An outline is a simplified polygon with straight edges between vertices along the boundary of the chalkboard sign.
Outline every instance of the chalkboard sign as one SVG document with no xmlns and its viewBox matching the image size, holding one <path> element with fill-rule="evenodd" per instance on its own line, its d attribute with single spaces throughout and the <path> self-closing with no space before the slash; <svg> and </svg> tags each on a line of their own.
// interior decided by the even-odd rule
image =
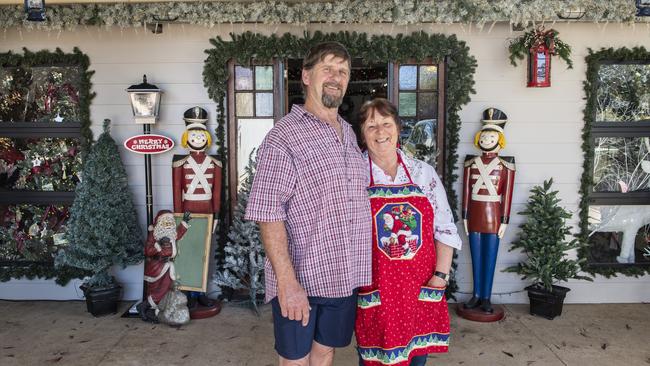
<svg viewBox="0 0 650 366">
<path fill-rule="evenodd" d="M 182 238 L 176 243 L 178 252 L 174 263 L 179 290 L 206 292 L 207 288 L 207 277 L 213 219 L 213 214 L 191 214 L 191 219 L 189 222 L 189 228 Z M 182 213 L 174 213 L 177 224 L 180 223 L 183 215 Z"/>
</svg>

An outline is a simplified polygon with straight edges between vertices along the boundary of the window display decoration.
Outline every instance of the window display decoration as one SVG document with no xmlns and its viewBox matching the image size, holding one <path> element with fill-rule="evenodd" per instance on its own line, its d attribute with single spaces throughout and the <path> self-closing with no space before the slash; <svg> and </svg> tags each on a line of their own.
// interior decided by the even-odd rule
<svg viewBox="0 0 650 366">
<path fill-rule="evenodd" d="M 76 47 L 69 54 L 59 49 L 33 52 L 23 48 L 23 53 L 5 52 L 0 54 L 0 129 L 2 133 L 0 140 L 0 194 L 17 204 L 0 205 L 0 219 L 2 223 L 0 230 L 0 281 L 4 282 L 14 278 L 54 278 L 59 285 L 66 285 L 71 279 L 84 277 L 88 271 L 65 266 L 58 268 L 54 267 L 53 255 L 66 243 L 61 234 L 65 232 L 66 204 L 52 203 L 72 191 L 80 178 L 80 164 L 92 139 L 89 105 L 94 95 L 91 91 L 91 77 L 94 71 L 89 71 L 89 58 Z M 26 204 L 19 203 L 23 197 L 33 203 Z M 42 191 L 35 197 L 31 191 Z M 8 7 L 0 7 L 1 14 Z M 52 134 L 63 137 L 54 138 Z"/>
<path fill-rule="evenodd" d="M 4 138 L 0 138 L 0 187 L 11 190 L 58 191 L 73 191 L 80 179 L 81 165 L 81 159 L 78 140 L 73 139 L 39 138 L 27 139 L 23 141 Z"/>
<path fill-rule="evenodd" d="M 88 57 L 75 47 L 71 53 L 64 53 L 59 47 L 54 51 L 43 50 L 36 52 L 32 52 L 25 48 L 23 54 L 17 54 L 12 52 L 0 53 L 0 126 L 7 122 L 77 122 L 81 124 L 81 133 L 82 137 L 81 150 L 85 151 L 92 138 L 89 107 L 94 94 L 90 92 L 91 86 L 90 78 L 94 72 L 88 70 L 90 62 Z"/>
<path fill-rule="evenodd" d="M 559 32 L 553 29 L 545 30 L 543 26 L 538 27 L 527 31 L 519 37 L 511 41 L 509 45 L 509 58 L 510 62 L 513 66 L 517 66 L 517 60 L 522 60 L 524 55 L 528 55 L 527 87 L 549 87 L 551 74 L 551 57 L 556 55 L 566 62 L 570 70 L 573 66 L 570 56 L 571 52 L 570 46 L 558 38 Z"/>
<path fill-rule="evenodd" d="M 63 205 L 41 205 L 19 204 L 17 205 L 0 206 L 0 267 L 0 281 L 4 282 L 14 278 L 25 276 L 29 279 L 40 277 L 48 278 L 56 276 L 56 282 L 63 285 L 73 278 L 82 278 L 87 272 L 67 267 L 53 273 L 52 264 L 55 255 L 60 249 L 65 247 L 68 243 L 64 236 L 69 215 L 68 207 Z"/>
<path fill-rule="evenodd" d="M 580 189 L 580 231 L 578 235 L 582 245 L 578 251 L 579 258 L 589 258 L 589 239 L 593 231 L 616 232 L 623 232 L 623 225 L 617 225 L 626 221 L 621 212 L 633 209 L 634 205 L 595 205 L 590 202 L 590 194 L 597 192 L 624 192 L 645 191 L 638 185 L 643 183 L 646 175 L 639 175 L 642 179 L 636 179 L 628 174 L 628 168 L 623 171 L 627 176 L 622 179 L 610 179 L 612 171 L 617 166 L 616 162 L 617 156 L 607 156 L 615 165 L 608 166 L 602 165 L 609 170 L 605 172 L 593 170 L 597 159 L 608 152 L 603 150 L 598 156 L 595 152 L 596 144 L 606 143 L 607 150 L 612 150 L 613 143 L 620 147 L 630 148 L 630 138 L 593 138 L 592 131 L 596 122 L 620 123 L 619 119 L 622 118 L 628 122 L 647 119 L 637 106 L 623 105 L 615 96 L 606 99 L 616 102 L 614 106 L 599 103 L 602 99 L 599 80 L 602 66 L 616 64 L 648 64 L 650 60 L 650 52 L 642 47 L 624 48 L 603 48 L 597 51 L 589 50 L 589 55 L 585 58 L 587 65 L 587 75 L 584 87 L 586 98 L 586 106 L 584 110 L 584 125 L 582 135 L 582 147 L 584 158 Z M 610 266 L 603 265 L 591 266 L 583 261 L 583 270 L 592 274 L 599 274 L 609 277 L 621 274 L 628 276 L 640 276 L 650 272 L 650 266 L 623 265 L 615 263 Z M 633 144 L 638 152 L 629 151 L 628 155 L 639 158 L 639 172 L 649 168 L 647 163 L 643 163 L 647 154 L 641 151 L 647 147 L 643 138 L 637 137 L 640 143 Z M 635 236 L 644 236 L 649 243 L 648 226 L 643 226 Z M 605 243 L 598 237 L 595 245 L 608 247 L 609 243 Z M 618 112 L 612 107 L 622 107 Z M 641 211 L 633 217 L 640 218 Z M 642 206 L 636 206 L 638 212 Z M 626 240 L 624 232 L 622 242 Z M 617 251 L 614 255 L 623 255 Z M 596 182 L 595 175 L 600 178 Z M 611 216 L 615 220 L 607 220 Z M 650 209 L 647 205 L 644 210 Z"/>
<path fill-rule="evenodd" d="M 297 36 L 289 33 L 279 36 L 273 35 L 267 36 L 250 32 L 240 34 L 231 34 L 231 40 L 224 40 L 219 37 L 209 40 L 214 47 L 205 51 L 208 55 L 203 71 L 204 83 L 210 96 L 217 104 L 217 128 L 215 133 L 219 160 L 226 161 L 227 154 L 225 144 L 225 108 L 228 74 L 227 61 L 233 59 L 240 64 L 249 64 L 253 59 L 260 62 L 269 61 L 274 58 L 303 59 L 305 51 L 315 44 L 324 41 L 337 41 L 346 46 L 352 58 L 360 58 L 367 62 L 403 62 L 410 59 L 420 62 L 430 58 L 436 63 L 445 62 L 448 66 L 447 76 L 448 80 L 447 93 L 445 140 L 447 144 L 444 183 L 452 210 L 456 215 L 458 205 L 453 183 L 459 178 L 454 171 L 458 158 L 457 150 L 459 141 L 460 121 L 459 112 L 461 107 L 469 102 L 471 94 L 475 92 L 473 76 L 477 65 L 476 59 L 470 53 L 466 43 L 457 39 L 455 35 L 431 34 L 416 32 L 407 35 L 399 34 L 395 36 L 383 35 L 370 36 L 366 33 L 348 32 L 329 33 L 315 32 Z M 227 174 L 223 174 L 222 183 L 222 203 L 227 198 Z M 221 225 L 218 236 L 223 240 L 227 240 L 227 225 Z M 458 288 L 453 277 L 448 288 L 448 295 L 456 292 Z M 226 222 L 225 217 L 221 217 L 220 223 Z M 227 210 L 221 210 L 221 216 L 225 215 Z"/>
<path fill-rule="evenodd" d="M 280 24 L 335 23 L 392 23 L 400 25 L 420 23 L 475 23 L 481 26 L 499 21 L 521 24 L 558 20 L 558 14 L 574 8 L 585 9 L 584 19 L 601 22 L 640 22 L 647 18 L 636 18 L 637 8 L 632 0 L 555 0 L 533 1 L 528 0 L 472 1 L 429 0 L 407 1 L 381 0 L 348 0 L 332 1 L 322 0 L 318 1 L 279 1 L 261 2 L 237 1 L 174 2 L 170 1 L 133 3 L 51 4 L 47 6 L 47 20 L 43 22 L 25 22 L 24 6 L 10 5 L 0 6 L 0 27 L 6 28 L 17 27 L 48 30 L 73 30 L 79 26 L 112 26 L 141 28 L 148 24 L 158 24 L 162 16 L 180 23 L 211 27 L 220 24 L 245 23 Z"/>
</svg>

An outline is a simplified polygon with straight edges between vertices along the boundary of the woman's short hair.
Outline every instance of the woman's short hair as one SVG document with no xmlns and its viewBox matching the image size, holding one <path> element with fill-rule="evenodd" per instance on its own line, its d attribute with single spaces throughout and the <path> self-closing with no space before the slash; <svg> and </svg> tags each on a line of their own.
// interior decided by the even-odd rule
<svg viewBox="0 0 650 366">
<path fill-rule="evenodd" d="M 384 98 L 376 98 L 371 100 L 364 103 L 361 107 L 358 114 L 359 131 L 361 131 L 364 124 L 369 118 L 374 117 L 374 113 L 378 113 L 385 117 L 391 117 L 394 119 L 398 129 L 398 131 L 401 131 L 401 122 L 398 115 L 397 108 L 388 100 Z"/>
</svg>

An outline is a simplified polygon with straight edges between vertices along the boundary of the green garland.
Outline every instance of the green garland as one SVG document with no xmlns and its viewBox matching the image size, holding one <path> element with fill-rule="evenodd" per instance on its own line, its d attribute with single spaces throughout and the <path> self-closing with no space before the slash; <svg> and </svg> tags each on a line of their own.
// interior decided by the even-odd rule
<svg viewBox="0 0 650 366">
<path fill-rule="evenodd" d="M 582 148 L 584 157 L 583 170 L 579 192 L 580 198 L 580 205 L 579 224 L 580 230 L 578 237 L 582 245 L 578 252 L 579 258 L 588 258 L 588 237 L 589 233 L 588 224 L 589 195 L 593 188 L 593 171 L 594 155 L 591 131 L 596 116 L 598 75 L 600 65 L 604 62 L 610 62 L 623 63 L 633 61 L 650 62 L 650 53 L 643 47 L 637 47 L 630 49 L 624 47 L 619 49 L 607 48 L 593 53 L 593 49 L 588 49 L 589 55 L 585 58 L 587 66 L 587 74 L 583 86 L 586 98 L 586 105 L 584 111 L 584 125 L 582 133 Z M 600 274 L 608 278 L 620 274 L 637 277 L 650 272 L 650 267 L 640 267 L 631 265 L 603 266 L 592 266 L 586 261 L 581 264 L 583 270 L 593 275 Z"/>
<path fill-rule="evenodd" d="M 118 3 L 46 5 L 46 22 L 30 22 L 25 20 L 26 16 L 22 5 L 0 6 L 0 28 L 19 27 L 48 30 L 71 30 L 79 26 L 96 25 L 101 26 L 140 27 L 148 23 L 169 21 L 211 27 L 220 24 L 245 23 L 281 24 L 336 23 L 356 23 L 365 24 L 390 22 L 400 25 L 432 22 L 436 23 L 473 22 L 480 26 L 499 21 L 521 24 L 558 20 L 558 12 L 579 8 L 585 11 L 584 20 L 618 22 L 645 22 L 648 18 L 635 18 L 636 8 L 633 0 L 506 0 L 484 1 L 430 0 L 351 0 L 323 1 L 268 1 L 262 2 L 240 1 L 163 2 L 157 3 Z"/>
<path fill-rule="evenodd" d="M 370 38 L 366 33 L 347 32 L 331 33 L 306 33 L 301 37 L 286 33 L 279 37 L 275 35 L 268 36 L 248 32 L 238 35 L 231 35 L 232 40 L 226 41 L 219 37 L 209 40 L 214 47 L 205 51 L 208 55 L 203 71 L 204 83 L 209 95 L 218 105 L 216 140 L 220 142 L 218 153 L 221 161 L 227 161 L 227 153 L 223 143 L 225 130 L 225 104 L 228 78 L 227 61 L 232 59 L 247 65 L 251 60 L 268 61 L 274 58 L 292 58 L 302 59 L 305 53 L 311 46 L 324 41 L 337 41 L 345 45 L 353 58 L 360 58 L 367 62 L 402 62 L 413 59 L 420 61 L 430 58 L 436 63 L 445 61 L 447 65 L 447 94 L 445 136 L 447 145 L 444 183 L 452 210 L 457 218 L 457 198 L 453 186 L 458 177 L 454 172 L 458 158 L 457 150 L 459 141 L 460 121 L 459 112 L 462 106 L 470 102 L 470 94 L 475 93 L 473 76 L 477 65 L 476 59 L 469 53 L 469 49 L 463 41 L 459 41 L 454 35 L 430 34 L 422 32 L 415 32 L 409 35 L 399 34 L 395 36 L 375 35 Z M 455 280 L 448 288 L 450 294 L 458 290 Z"/>
<path fill-rule="evenodd" d="M 24 68 L 50 66 L 77 66 L 81 68 L 79 91 L 79 121 L 81 125 L 81 149 L 82 159 L 93 138 L 90 126 L 90 104 L 96 93 L 91 93 L 91 77 L 95 71 L 88 71 L 90 63 L 88 56 L 75 47 L 72 53 L 65 53 L 58 47 L 54 52 L 46 50 L 32 52 L 25 48 L 23 55 L 10 52 L 0 54 L 0 67 L 15 67 L 19 66 Z M 5 282 L 13 278 L 20 278 L 24 276 L 30 279 L 39 277 L 48 279 L 56 277 L 56 282 L 61 285 L 67 284 L 71 279 L 84 277 L 87 273 L 73 268 L 54 269 L 53 263 L 32 263 L 20 266 L 17 262 L 16 266 L 0 266 L 0 282 Z M 39 126 L 36 121 L 33 126 Z"/>
</svg>

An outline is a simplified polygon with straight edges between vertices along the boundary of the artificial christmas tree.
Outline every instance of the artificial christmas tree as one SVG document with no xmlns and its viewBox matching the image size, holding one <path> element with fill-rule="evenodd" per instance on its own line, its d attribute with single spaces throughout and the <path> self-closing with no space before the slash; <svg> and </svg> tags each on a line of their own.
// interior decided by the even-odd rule
<svg viewBox="0 0 650 366">
<path fill-rule="evenodd" d="M 570 279 L 582 279 L 591 281 L 593 279 L 578 274 L 581 260 L 566 259 L 566 250 L 577 249 L 580 245 L 577 239 L 566 241 L 566 236 L 571 235 L 571 227 L 566 224 L 566 220 L 571 218 L 571 213 L 559 206 L 560 200 L 557 196 L 558 191 L 551 191 L 552 179 L 544 182 L 542 186 L 533 187 L 525 210 L 518 214 L 529 216 L 527 221 L 520 226 L 519 240 L 514 241 L 510 250 L 521 249 L 527 257 L 527 261 L 507 268 L 503 271 L 516 273 L 523 275 L 522 279 L 531 279 L 535 282 L 527 288 L 531 302 L 531 314 L 544 316 L 549 319 L 561 314 L 563 301 L 566 293 L 571 289 L 553 284 L 559 281 L 566 281 Z"/>
<path fill-rule="evenodd" d="M 228 234 L 228 241 L 224 247 L 225 257 L 223 262 L 218 268 L 214 277 L 214 283 L 222 287 L 226 287 L 236 290 L 248 290 L 251 303 L 257 313 L 257 296 L 264 293 L 264 253 L 258 226 L 256 222 L 243 220 L 251 189 L 256 166 L 256 161 L 254 157 L 255 151 L 250 154 L 248 165 L 245 170 L 246 177 L 238 193 L 237 205 L 234 212 L 233 221 Z"/>
<path fill-rule="evenodd" d="M 69 245 L 58 253 L 55 263 L 59 266 L 64 265 L 83 269 L 92 272 L 92 276 L 83 283 L 82 288 L 86 296 L 89 311 L 95 316 L 116 311 L 120 288 L 109 272 L 113 265 L 125 266 L 141 262 L 143 258 L 143 246 L 138 221 L 128 185 L 127 176 L 116 145 L 109 131 L 110 120 L 104 120 L 104 130 L 85 158 L 82 170 L 82 181 L 77 185 L 76 194 L 68 224 L 67 238 Z M 98 301 L 93 300 L 94 294 L 99 294 L 103 297 Z"/>
</svg>

